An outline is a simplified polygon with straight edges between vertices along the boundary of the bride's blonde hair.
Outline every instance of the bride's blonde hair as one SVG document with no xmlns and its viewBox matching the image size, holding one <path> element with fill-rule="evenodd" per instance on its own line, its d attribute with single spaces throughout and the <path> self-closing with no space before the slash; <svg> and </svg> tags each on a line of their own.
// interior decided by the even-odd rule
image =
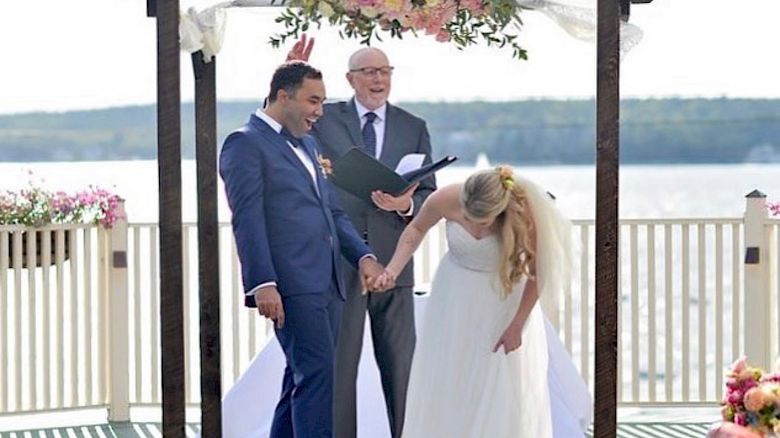
<svg viewBox="0 0 780 438">
<path fill-rule="evenodd" d="M 504 297 L 508 295 L 523 276 L 534 278 L 534 264 L 536 252 L 533 236 L 536 231 L 526 192 L 515 181 L 512 168 L 502 164 L 495 169 L 480 171 L 470 176 L 463 185 L 460 196 L 461 205 L 467 218 L 477 220 L 495 218 L 497 230 L 500 240 L 502 251 L 498 273 Z"/>
</svg>

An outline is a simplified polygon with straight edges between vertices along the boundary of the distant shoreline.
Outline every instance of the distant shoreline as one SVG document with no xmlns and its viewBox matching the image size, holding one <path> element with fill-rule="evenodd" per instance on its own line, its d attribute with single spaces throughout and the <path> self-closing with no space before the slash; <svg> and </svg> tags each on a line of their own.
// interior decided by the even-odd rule
<svg viewBox="0 0 780 438">
<path fill-rule="evenodd" d="M 591 99 L 535 99 L 522 101 L 410 102 L 400 104 L 404 109 L 426 120 L 435 156 L 456 155 L 465 163 L 473 163 L 479 154 L 486 154 L 492 163 L 514 162 L 537 166 L 589 165 L 595 162 L 595 101 Z M 668 99 L 626 99 L 621 102 L 620 157 L 622 165 L 668 165 L 758 163 L 780 163 L 780 99 L 691 99 L 672 98 Z M 0 116 L 0 162 L 17 162 L 151 160 L 157 156 L 157 122 L 155 105 L 141 105 L 112 108 L 51 113 L 30 113 Z M 218 103 L 217 146 L 234 129 L 242 125 L 258 105 L 254 101 L 222 101 Z M 194 158 L 194 109 L 192 103 L 183 103 L 181 113 L 182 157 Z"/>
</svg>

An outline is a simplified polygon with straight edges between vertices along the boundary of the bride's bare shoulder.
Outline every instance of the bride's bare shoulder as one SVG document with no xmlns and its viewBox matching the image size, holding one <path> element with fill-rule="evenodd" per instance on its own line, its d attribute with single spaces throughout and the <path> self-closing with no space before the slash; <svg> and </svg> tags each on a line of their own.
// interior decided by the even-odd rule
<svg viewBox="0 0 780 438">
<path fill-rule="evenodd" d="M 460 211 L 460 195 L 462 184 L 452 184 L 440 188 L 430 195 L 426 203 L 432 208 L 448 219 L 457 215 Z"/>
</svg>

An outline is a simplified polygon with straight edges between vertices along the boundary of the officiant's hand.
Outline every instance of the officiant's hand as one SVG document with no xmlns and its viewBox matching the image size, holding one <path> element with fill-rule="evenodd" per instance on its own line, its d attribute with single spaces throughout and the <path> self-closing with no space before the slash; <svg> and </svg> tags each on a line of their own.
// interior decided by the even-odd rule
<svg viewBox="0 0 780 438">
<path fill-rule="evenodd" d="M 307 43 L 307 36 L 304 32 L 300 38 L 288 53 L 286 61 L 290 61 L 297 60 L 308 62 L 311 53 L 314 45 L 314 38 L 310 38 Z"/>
<path fill-rule="evenodd" d="M 505 354 L 508 354 L 521 346 L 522 342 L 522 330 L 524 323 L 515 319 L 514 318 L 505 330 L 493 349 L 494 353 L 499 351 L 500 347 L 503 346 Z"/>
<path fill-rule="evenodd" d="M 281 296 L 276 287 L 271 286 L 258 289 L 254 294 L 255 301 L 259 314 L 273 321 L 277 328 L 283 328 L 285 316 Z"/>
<path fill-rule="evenodd" d="M 383 266 L 376 261 L 373 257 L 364 257 L 359 263 L 359 267 L 362 289 L 363 295 L 369 291 L 374 292 L 385 292 L 377 288 L 376 283 L 376 279 L 381 275 L 384 270 Z"/>
<path fill-rule="evenodd" d="M 410 210 L 412 203 L 411 199 L 415 191 L 420 183 L 416 183 L 407 190 L 407 191 L 396 197 L 378 190 L 372 192 L 371 197 L 377 207 L 385 211 L 396 212 L 403 214 Z"/>
</svg>

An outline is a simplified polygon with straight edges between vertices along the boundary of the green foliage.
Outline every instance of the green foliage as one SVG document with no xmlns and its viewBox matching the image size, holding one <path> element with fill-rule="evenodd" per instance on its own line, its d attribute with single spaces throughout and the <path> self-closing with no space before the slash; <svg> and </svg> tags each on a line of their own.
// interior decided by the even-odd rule
<svg viewBox="0 0 780 438">
<path fill-rule="evenodd" d="M 359 39 L 361 44 L 370 45 L 374 38 L 381 40 L 383 34 L 400 39 L 408 33 L 418 36 L 423 34 L 433 36 L 440 42 L 452 42 L 459 50 L 482 41 L 488 46 L 501 48 L 508 47 L 512 49 L 513 58 L 527 59 L 527 54 L 517 41 L 517 32 L 521 24 L 519 8 L 514 0 L 290 0 L 287 8 L 274 20 L 284 26 L 284 30 L 272 36 L 268 42 L 274 47 L 278 47 L 290 38 L 297 39 L 300 34 L 313 26 L 320 28 L 324 22 L 338 28 L 340 37 Z"/>
</svg>

